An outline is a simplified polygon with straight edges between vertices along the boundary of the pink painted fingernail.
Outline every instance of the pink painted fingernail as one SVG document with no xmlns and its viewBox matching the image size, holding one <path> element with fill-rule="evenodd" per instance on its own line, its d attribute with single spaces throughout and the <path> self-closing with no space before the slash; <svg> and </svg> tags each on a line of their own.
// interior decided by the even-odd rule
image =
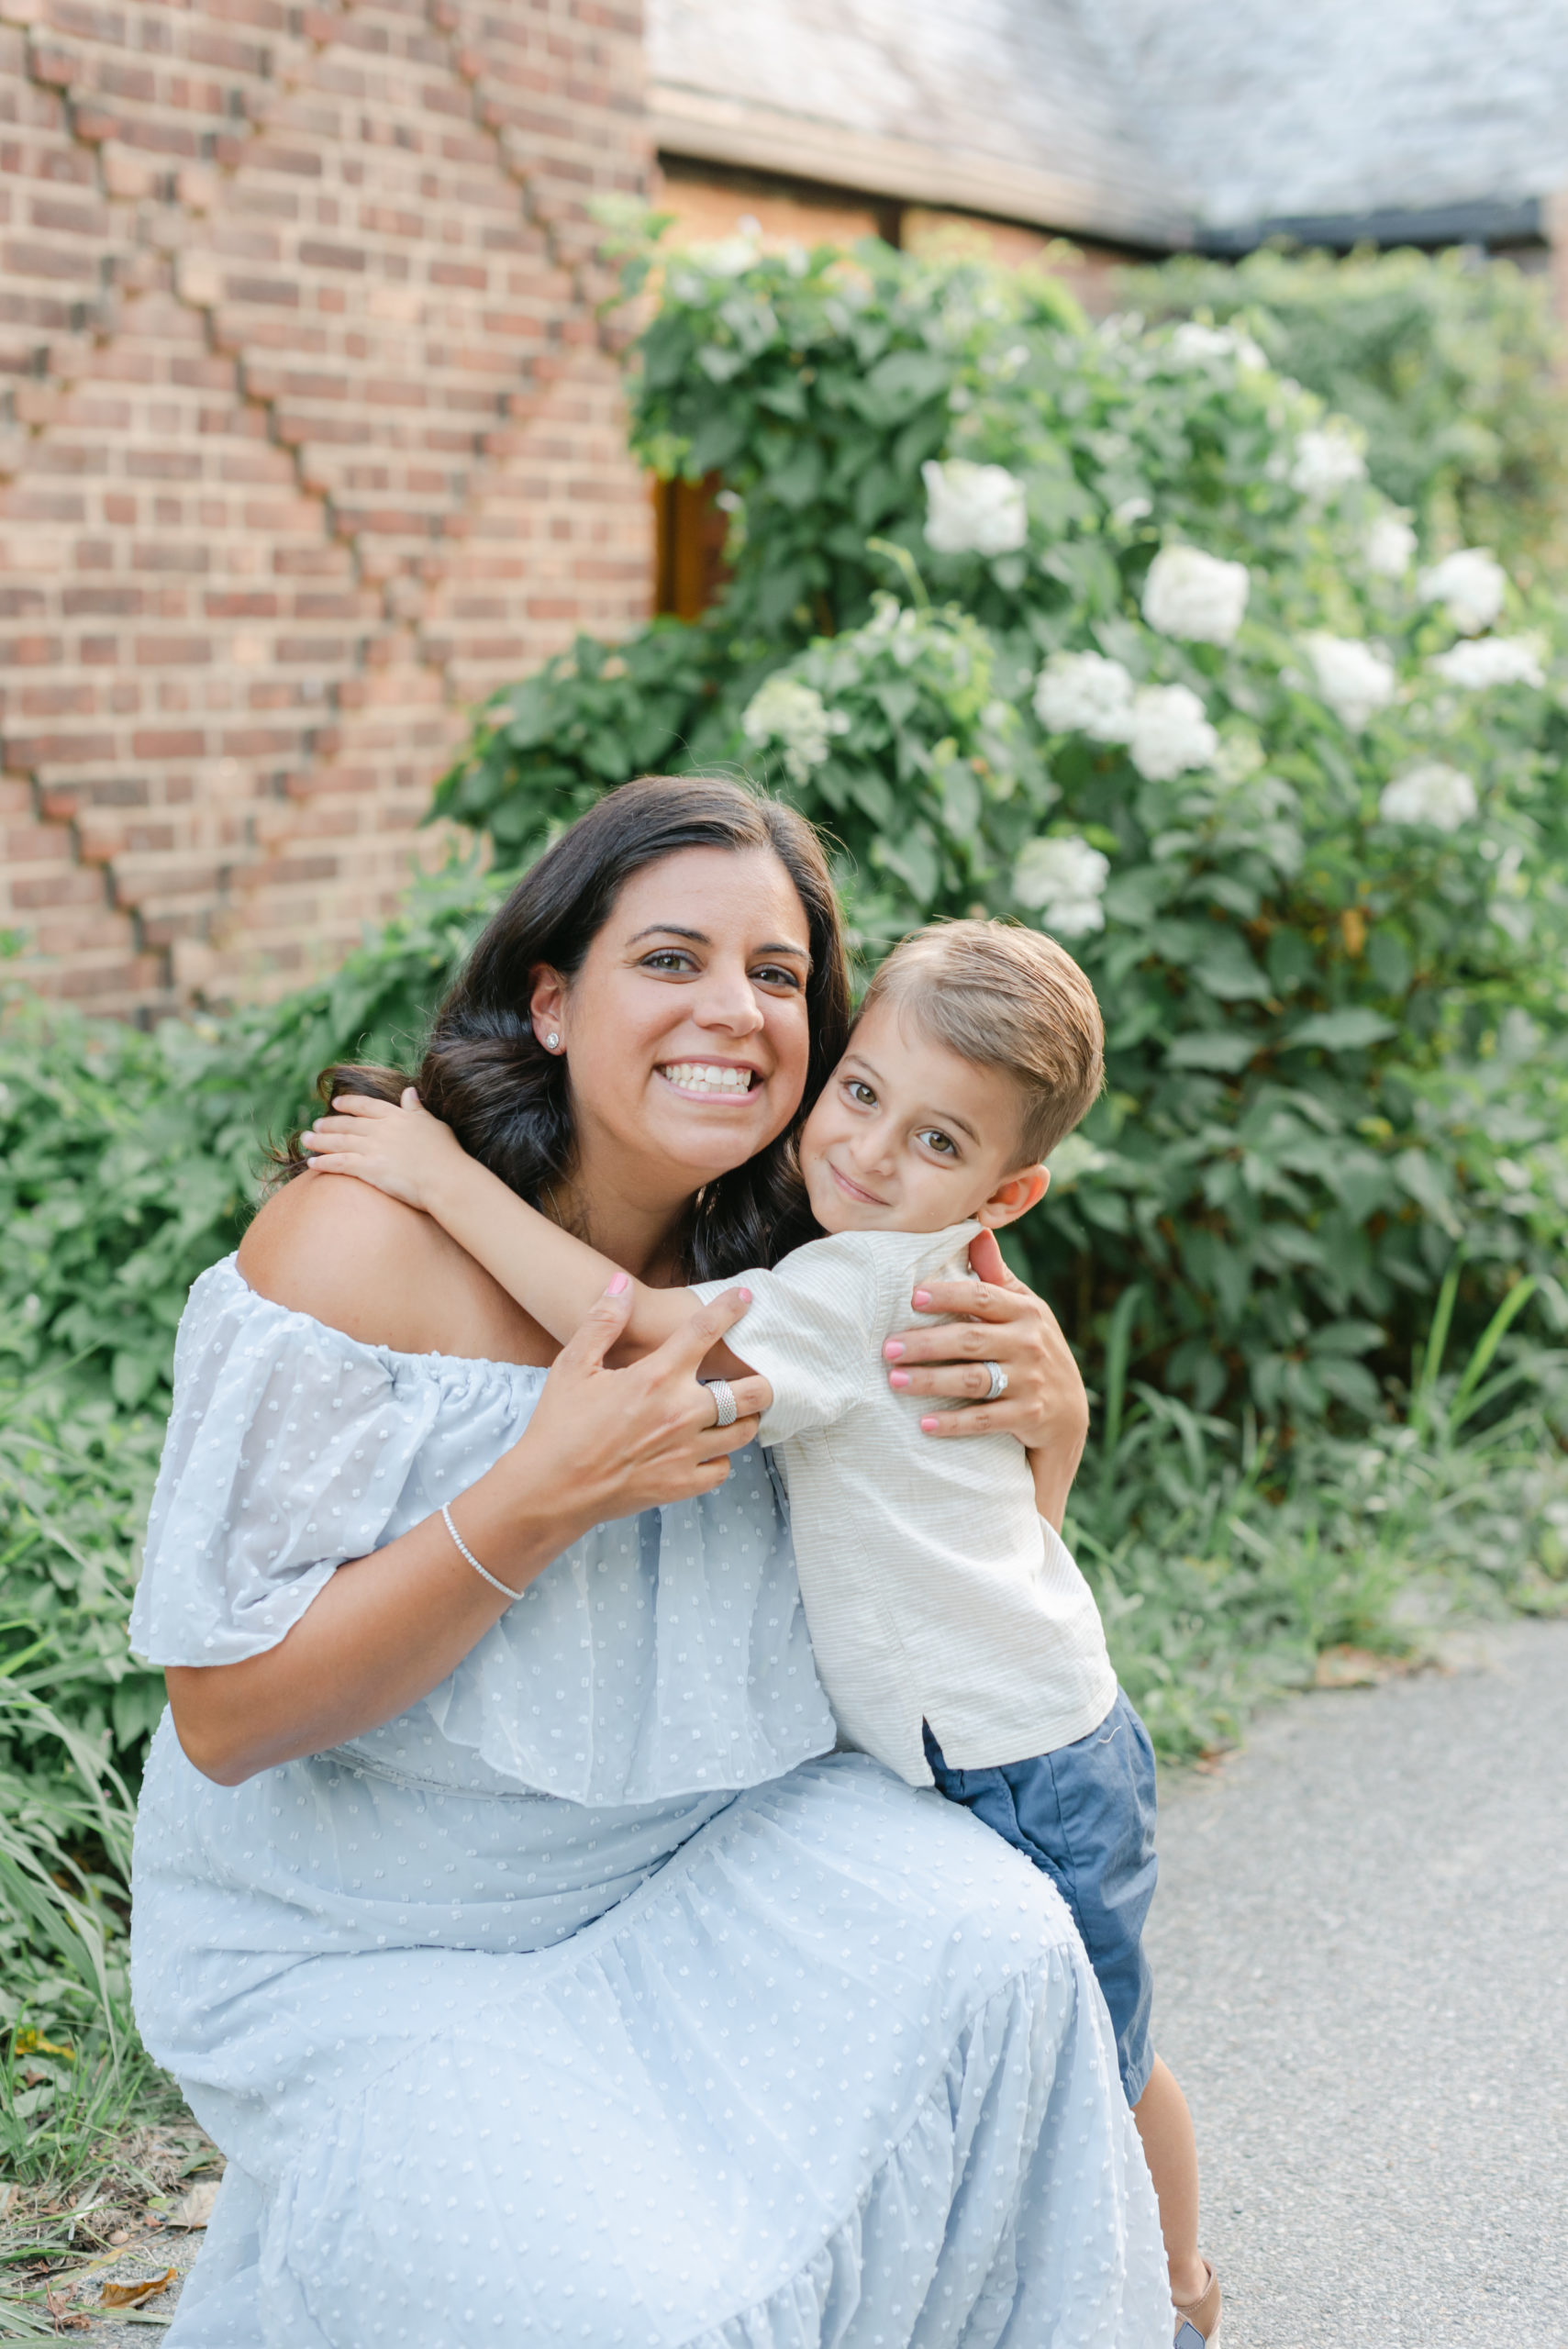
<svg viewBox="0 0 1568 2349">
<path fill-rule="evenodd" d="M 752 1300 L 752 1292 L 745 1286 L 740 1286 L 738 1293 L 740 1298 L 748 1304 Z"/>
<path fill-rule="evenodd" d="M 884 1343 L 884 1359 L 895 1361 L 901 1359 L 906 1351 L 904 1344 L 896 1340 L 889 1340 Z"/>
<path fill-rule="evenodd" d="M 922 1431 L 929 1432 L 935 1432 L 939 1427 L 940 1423 L 938 1417 L 933 1416 L 921 1419 L 920 1424 Z"/>
<path fill-rule="evenodd" d="M 911 1376 L 906 1371 L 895 1370 L 890 1375 L 889 1382 L 891 1386 L 900 1390 L 908 1388 L 911 1384 Z"/>
<path fill-rule="evenodd" d="M 924 1310 L 929 1307 L 930 1301 L 929 1290 L 919 1289 L 915 1292 L 913 1299 L 914 1309 Z"/>
<path fill-rule="evenodd" d="M 611 1296 L 618 1296 L 624 1292 L 628 1284 L 628 1277 L 624 1271 L 617 1271 L 606 1286 L 606 1294 Z"/>
</svg>

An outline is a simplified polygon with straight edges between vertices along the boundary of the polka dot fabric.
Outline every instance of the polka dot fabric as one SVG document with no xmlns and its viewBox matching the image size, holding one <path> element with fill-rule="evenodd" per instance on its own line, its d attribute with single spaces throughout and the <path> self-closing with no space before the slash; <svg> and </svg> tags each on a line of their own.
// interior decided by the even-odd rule
<svg viewBox="0 0 1568 2349">
<path fill-rule="evenodd" d="M 413 1742 L 423 1776 L 515 1784 L 585 1803 L 616 1804 L 761 1783 L 834 1744 L 835 1728 L 812 1658 L 791 1547 L 767 1453 L 751 1446 L 718 1493 L 596 1529 L 554 1561 L 467 1657 L 410 1715 L 374 1732 L 355 1750 L 403 1758 Z M 178 1335 L 174 1399 L 131 1624 L 131 1645 L 154 1664 L 225 1664 L 268 1650 L 286 1634 L 338 1565 L 396 1538 L 466 1489 L 523 1434 L 544 1379 L 537 1368 L 371 1347 L 257 1296 L 228 1258 L 196 1281 Z"/>
<path fill-rule="evenodd" d="M 515 1628 L 477 1672 L 365 1742 L 219 1788 L 195 1773 L 164 1720 L 145 1782 L 136 1856 L 133 1978 L 142 2032 L 230 2158 L 214 2221 L 169 2336 L 171 2349 L 473 2349 L 481 2343 L 703 2349 L 1166 2349 L 1171 2321 L 1153 2197 L 1118 2083 L 1109 2021 L 1069 1917 L 1050 1882 L 965 1813 L 855 1754 L 799 1755 L 818 1702 L 772 1482 L 759 1459 L 720 1518 L 706 1507 L 608 1528 L 556 1566 L 572 1599 Z M 339 1392 L 366 1432 L 413 1419 L 422 1432 L 376 1490 L 383 1539 L 471 1446 L 466 1482 L 517 1436 L 538 1378 L 503 1366 L 383 1356 L 249 1297 L 224 1305 L 259 1354 L 242 1370 L 197 1349 L 201 1394 L 181 1386 L 142 1616 L 164 1641 L 272 1634 L 314 1574 L 306 1531 L 342 1498 L 346 1529 L 365 1436 L 328 1415 Z M 294 1406 L 287 1465 L 253 1475 L 261 1405 Z M 592 1798 L 567 1798 L 538 1776 L 577 1770 Z M 275 1507 L 288 1541 L 261 1542 L 252 1518 Z"/>
</svg>

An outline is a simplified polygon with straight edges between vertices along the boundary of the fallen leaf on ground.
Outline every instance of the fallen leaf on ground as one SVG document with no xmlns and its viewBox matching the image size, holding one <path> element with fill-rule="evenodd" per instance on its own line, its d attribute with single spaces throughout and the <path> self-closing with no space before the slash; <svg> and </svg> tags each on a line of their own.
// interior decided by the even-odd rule
<svg viewBox="0 0 1568 2349">
<path fill-rule="evenodd" d="M 101 2307 L 105 2310 L 131 2308 L 159 2294 L 176 2280 L 178 2272 L 173 2266 L 152 2277 L 137 2279 L 126 2284 L 105 2284 L 102 2291 Z"/>
<path fill-rule="evenodd" d="M 1396 1667 L 1396 1660 L 1354 1646 L 1341 1645 L 1323 1651 L 1318 1657 L 1314 1675 L 1315 1685 L 1320 1688 L 1342 1688 L 1380 1685 L 1390 1677 Z"/>
<path fill-rule="evenodd" d="M 38 2052 L 60 2055 L 74 2062 L 75 2050 L 67 2043 L 50 2042 L 35 2029 L 28 2028 L 17 2032 L 14 2042 L 14 2052 L 18 2055 Z"/>
<path fill-rule="evenodd" d="M 218 2181 L 201 2181 L 189 2188 L 164 2214 L 165 2223 L 172 2227 L 188 2230 L 203 2229 L 207 2226 L 218 2191 Z"/>
<path fill-rule="evenodd" d="M 91 2319 L 85 2315 L 73 2311 L 67 2301 L 51 2291 L 45 2291 L 45 2307 L 56 2332 L 73 2331 L 86 2332 L 91 2330 Z"/>
</svg>

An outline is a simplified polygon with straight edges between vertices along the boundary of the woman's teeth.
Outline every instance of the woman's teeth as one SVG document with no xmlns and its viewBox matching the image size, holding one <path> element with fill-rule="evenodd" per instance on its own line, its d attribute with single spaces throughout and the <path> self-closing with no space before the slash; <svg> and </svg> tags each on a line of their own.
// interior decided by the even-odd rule
<svg viewBox="0 0 1568 2349">
<path fill-rule="evenodd" d="M 673 1063 L 662 1065 L 660 1074 L 679 1089 L 694 1093 L 738 1096 L 749 1093 L 752 1086 L 753 1074 L 749 1068 L 701 1063 Z"/>
</svg>

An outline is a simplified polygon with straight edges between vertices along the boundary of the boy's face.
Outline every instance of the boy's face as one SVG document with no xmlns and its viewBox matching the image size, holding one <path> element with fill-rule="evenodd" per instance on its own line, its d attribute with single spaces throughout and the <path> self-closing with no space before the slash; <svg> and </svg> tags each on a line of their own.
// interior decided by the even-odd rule
<svg viewBox="0 0 1568 2349">
<path fill-rule="evenodd" d="M 1021 1097 L 1016 1082 L 1002 1071 L 970 1063 L 924 1035 L 892 1005 L 882 1002 L 864 1015 L 804 1127 L 799 1152 L 813 1214 L 828 1232 L 859 1230 L 932 1231 L 976 1218 L 994 1227 L 1007 1223 L 1031 1207 L 1046 1186 L 1041 1170 L 1020 1163 Z"/>
</svg>

